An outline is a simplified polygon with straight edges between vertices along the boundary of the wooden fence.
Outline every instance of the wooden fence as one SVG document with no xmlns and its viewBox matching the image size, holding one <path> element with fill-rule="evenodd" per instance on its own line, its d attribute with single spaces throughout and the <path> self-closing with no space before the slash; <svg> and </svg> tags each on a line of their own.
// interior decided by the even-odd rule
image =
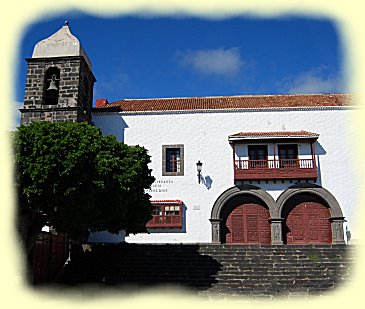
<svg viewBox="0 0 365 309">
<path fill-rule="evenodd" d="M 33 284 L 40 284 L 52 281 L 57 275 L 65 263 L 69 255 L 69 246 L 70 238 L 66 235 L 61 233 L 56 235 L 51 233 L 45 232 L 41 232 L 37 238 L 35 246 L 33 250 L 33 265 L 32 278 Z"/>
</svg>

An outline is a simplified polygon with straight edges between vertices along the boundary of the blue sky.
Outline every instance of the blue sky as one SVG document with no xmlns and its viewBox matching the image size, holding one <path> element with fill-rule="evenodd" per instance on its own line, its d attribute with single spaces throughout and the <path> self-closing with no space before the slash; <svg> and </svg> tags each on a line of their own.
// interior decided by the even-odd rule
<svg viewBox="0 0 365 309">
<path fill-rule="evenodd" d="M 26 71 L 26 58 L 31 57 L 34 44 L 56 32 L 68 19 L 71 32 L 77 37 L 91 60 L 96 81 L 94 89 L 94 99 L 107 98 L 110 102 L 125 98 L 146 98 L 237 95 L 309 93 L 347 93 L 343 60 L 342 42 L 335 23 L 330 20 L 290 16 L 273 19 L 256 18 L 243 15 L 235 18 L 217 20 L 185 17 L 135 17 L 105 18 L 95 17 L 76 12 L 69 12 L 46 20 L 41 20 L 27 28 L 21 41 L 19 64 L 17 68 L 16 99 L 18 103 L 23 101 Z"/>
</svg>

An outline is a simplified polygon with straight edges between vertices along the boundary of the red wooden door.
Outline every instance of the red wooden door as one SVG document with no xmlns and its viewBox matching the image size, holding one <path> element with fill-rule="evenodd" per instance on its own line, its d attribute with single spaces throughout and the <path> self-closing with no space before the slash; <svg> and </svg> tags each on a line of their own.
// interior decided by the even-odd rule
<svg viewBox="0 0 365 309">
<path fill-rule="evenodd" d="M 258 204 L 251 203 L 241 205 L 235 208 L 229 215 L 226 222 L 226 225 L 229 231 L 226 235 L 226 243 L 250 243 L 271 244 L 271 232 L 269 220 L 270 217 L 269 210 Z"/>
<path fill-rule="evenodd" d="M 287 244 L 327 244 L 332 242 L 332 237 L 329 208 L 328 208 L 321 204 L 316 202 L 303 202 L 294 207 L 287 217 L 286 223 L 289 230 L 287 234 Z"/>
</svg>

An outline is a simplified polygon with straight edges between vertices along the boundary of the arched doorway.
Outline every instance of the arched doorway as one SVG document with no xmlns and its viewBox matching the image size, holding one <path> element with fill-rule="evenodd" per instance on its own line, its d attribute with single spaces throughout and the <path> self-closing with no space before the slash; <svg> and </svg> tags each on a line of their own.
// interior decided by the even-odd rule
<svg viewBox="0 0 365 309">
<path fill-rule="evenodd" d="M 283 218 L 282 231 L 283 243 L 318 243 L 345 244 L 343 226 L 345 220 L 340 206 L 335 197 L 329 191 L 324 188 L 314 184 L 296 184 L 283 192 L 277 200 L 277 211 L 273 216 Z M 298 236 L 301 228 L 306 230 L 300 233 L 307 233 L 303 236 Z M 303 225 L 302 228 L 297 226 Z"/>
<path fill-rule="evenodd" d="M 256 244 L 260 243 L 267 244 L 274 243 L 272 237 L 278 234 L 273 232 L 272 215 L 276 211 L 274 199 L 265 191 L 255 186 L 249 185 L 240 185 L 228 189 L 221 194 L 215 202 L 213 206 L 210 219 L 212 226 L 212 243 L 239 243 Z M 277 238 L 281 238 L 279 235 Z"/>
<path fill-rule="evenodd" d="M 298 194 L 287 201 L 282 213 L 284 218 L 285 218 L 283 228 L 284 243 L 291 244 L 328 244 L 332 243 L 332 234 L 330 216 L 331 218 L 330 210 L 326 203 L 316 196 L 309 194 Z"/>
<path fill-rule="evenodd" d="M 246 203 L 239 205 L 230 212 L 226 220 L 226 226 L 227 230 L 226 237 L 226 243 L 262 244 L 271 244 L 270 218 L 270 214 L 268 209 L 258 203 L 245 201 Z"/>
<path fill-rule="evenodd" d="M 229 231 L 227 227 L 227 220 L 230 213 L 236 208 L 244 204 L 256 203 L 264 207 L 269 210 L 271 231 L 271 244 L 278 245 L 288 243 L 288 236 L 291 236 L 289 228 L 293 231 L 293 224 L 289 221 L 298 220 L 300 225 L 303 218 L 301 216 L 299 222 L 299 213 L 305 211 L 306 232 L 309 236 L 305 238 L 310 239 L 307 243 L 320 243 L 345 244 L 343 226 L 345 220 L 340 206 L 336 199 L 329 191 L 324 188 L 314 184 L 296 184 L 283 192 L 276 201 L 264 190 L 252 185 L 239 185 L 228 189 L 219 196 L 212 207 L 210 222 L 211 221 L 212 243 L 222 243 L 226 242 L 226 236 Z M 309 235 L 315 230 L 323 235 L 316 241 L 314 236 Z M 289 243 L 295 243 L 300 240 L 289 239 Z M 246 200 L 249 196 L 257 199 L 254 201 Z M 327 241 L 330 234 L 331 241 Z M 314 229 L 311 229 L 312 226 L 318 226 Z M 322 226 L 323 230 L 317 228 Z M 300 205 L 303 203 L 308 206 Z"/>
</svg>

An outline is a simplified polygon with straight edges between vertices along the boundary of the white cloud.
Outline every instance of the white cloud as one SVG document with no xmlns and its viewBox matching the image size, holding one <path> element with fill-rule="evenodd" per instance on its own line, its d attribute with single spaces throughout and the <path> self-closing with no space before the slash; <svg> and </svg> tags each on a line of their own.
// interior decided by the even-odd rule
<svg viewBox="0 0 365 309">
<path fill-rule="evenodd" d="M 101 76 L 95 84 L 94 89 L 94 99 L 107 98 L 109 94 L 117 92 L 126 94 L 127 90 L 131 87 L 131 82 L 130 78 L 128 74 L 120 71 L 110 75 L 106 76 Z"/>
<path fill-rule="evenodd" d="M 346 84 L 342 77 L 338 75 L 330 74 L 326 68 L 322 67 L 319 67 L 303 73 L 291 79 L 286 85 L 286 89 L 287 93 L 292 94 L 303 94 L 326 93 L 340 93 L 345 91 Z"/>
<path fill-rule="evenodd" d="M 191 50 L 184 52 L 179 52 L 177 56 L 179 61 L 182 66 L 191 68 L 195 71 L 202 74 L 209 74 L 216 75 L 233 76 L 237 74 L 240 70 L 243 63 L 238 48 L 231 48 L 229 49 L 219 48 L 217 49 L 204 49 L 191 51 Z"/>
<path fill-rule="evenodd" d="M 130 79 L 128 74 L 123 72 L 118 72 L 110 76 L 109 75 L 107 79 L 102 79 L 102 81 L 100 83 L 100 87 L 106 88 L 104 89 L 106 90 L 113 90 L 124 85 L 125 84 L 130 82 Z"/>
</svg>

